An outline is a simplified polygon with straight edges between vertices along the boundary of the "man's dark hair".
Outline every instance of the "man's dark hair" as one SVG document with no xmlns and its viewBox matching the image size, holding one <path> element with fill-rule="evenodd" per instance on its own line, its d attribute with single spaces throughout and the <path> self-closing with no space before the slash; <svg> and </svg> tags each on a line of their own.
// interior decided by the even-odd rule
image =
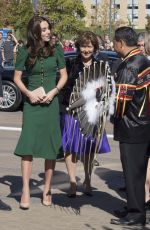
<svg viewBox="0 0 150 230">
<path fill-rule="evenodd" d="M 8 31 L 10 32 L 7 32 L 7 36 L 11 35 L 9 36 L 11 36 L 12 32 Z"/>
<path fill-rule="evenodd" d="M 130 27 L 127 27 L 123 26 L 125 27 L 121 27 L 117 29 L 116 29 L 114 38 L 116 41 L 120 41 L 123 40 L 126 44 L 126 45 L 130 47 L 135 46 L 137 45 L 137 41 L 138 37 L 136 32 Z"/>
</svg>

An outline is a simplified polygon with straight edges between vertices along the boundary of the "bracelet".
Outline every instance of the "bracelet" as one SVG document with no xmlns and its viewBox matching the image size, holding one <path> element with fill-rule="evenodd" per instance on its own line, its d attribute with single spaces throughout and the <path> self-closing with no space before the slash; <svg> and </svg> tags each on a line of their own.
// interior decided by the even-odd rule
<svg viewBox="0 0 150 230">
<path fill-rule="evenodd" d="M 57 89 L 58 95 L 60 91 L 60 90 L 57 86 L 55 88 Z"/>
</svg>

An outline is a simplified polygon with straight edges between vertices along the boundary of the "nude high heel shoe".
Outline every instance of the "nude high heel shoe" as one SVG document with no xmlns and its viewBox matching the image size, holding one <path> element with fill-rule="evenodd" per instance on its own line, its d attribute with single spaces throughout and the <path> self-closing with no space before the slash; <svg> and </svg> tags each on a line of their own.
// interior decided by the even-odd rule
<svg viewBox="0 0 150 230">
<path fill-rule="evenodd" d="M 19 205 L 20 209 L 24 210 L 28 210 L 30 206 L 30 204 L 28 203 L 20 203 L 20 207 Z"/>
<path fill-rule="evenodd" d="M 52 196 L 51 191 L 48 191 L 45 196 L 43 193 L 43 198 L 41 202 L 42 202 L 43 205 L 49 207 L 47 206 L 52 206 Z M 49 195 L 50 199 L 50 200 L 45 199 L 48 198 Z"/>
<path fill-rule="evenodd" d="M 30 208 L 30 204 L 29 201 L 28 202 L 22 202 L 23 198 L 23 194 L 24 195 L 22 192 L 21 201 L 19 205 L 19 208 L 23 210 L 28 210 Z M 28 196 L 28 201 L 29 199 L 30 197 L 29 193 Z"/>
</svg>

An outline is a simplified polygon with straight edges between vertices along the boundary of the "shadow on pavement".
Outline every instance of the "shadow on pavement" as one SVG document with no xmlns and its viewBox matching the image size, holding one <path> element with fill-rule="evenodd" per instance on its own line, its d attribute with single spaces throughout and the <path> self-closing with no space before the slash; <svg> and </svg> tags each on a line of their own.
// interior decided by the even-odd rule
<svg viewBox="0 0 150 230">
<path fill-rule="evenodd" d="M 140 226 L 129 226 L 123 227 L 119 226 L 115 226 L 111 228 L 110 227 L 102 226 L 104 227 L 100 227 L 104 230 L 150 230 L 150 228 L 148 227 L 142 226 L 144 227 Z M 92 230 L 92 228 L 90 229 Z"/>
<path fill-rule="evenodd" d="M 86 196 L 83 192 L 83 188 L 79 178 L 77 178 L 78 182 L 77 194 L 76 198 L 68 198 L 65 192 L 68 190 L 66 190 L 69 186 L 69 179 L 67 174 L 61 171 L 55 171 L 54 176 L 53 188 L 56 188 L 58 192 L 53 192 L 53 207 L 60 210 L 65 213 L 70 214 L 81 215 L 81 208 L 84 206 L 91 206 L 108 213 L 113 214 L 113 210 L 118 206 L 126 205 L 124 201 L 106 192 L 98 191 L 97 188 L 93 188 L 93 197 Z M 21 176 L 16 176 L 6 175 L 0 179 L 0 183 L 9 186 L 11 191 L 8 197 L 15 198 L 19 203 L 20 199 L 22 186 L 22 180 Z M 121 176 L 122 178 L 121 172 L 116 171 L 103 168 L 98 168 L 94 171 L 101 179 L 105 181 L 109 188 L 116 191 L 116 187 L 119 182 L 121 182 Z M 39 173 L 39 181 L 31 178 L 30 183 L 31 193 L 31 197 L 41 198 L 42 194 L 42 190 L 38 187 L 43 186 L 44 182 L 44 173 Z M 118 226 L 120 230 L 149 230 L 149 227 L 124 227 Z M 102 226 L 101 229 L 106 230 L 113 230 L 118 229 L 117 226 L 108 227 L 106 226 Z M 89 224 L 85 224 L 86 228 L 90 230 L 97 230 Z M 118 178 L 119 179 L 115 179 L 115 177 Z M 98 214 L 101 215 L 101 213 Z"/>
<path fill-rule="evenodd" d="M 124 186 L 124 182 L 123 173 L 120 171 L 111 170 L 107 168 L 103 168 L 99 167 L 101 168 L 96 168 L 94 171 L 94 172 L 101 180 L 105 181 L 105 183 L 108 187 L 109 189 L 113 190 L 118 193 L 119 196 L 124 199 L 126 198 L 126 193 L 122 191 L 121 192 L 119 188 L 120 188 Z"/>
<path fill-rule="evenodd" d="M 69 179 L 68 174 L 65 173 L 61 171 L 55 171 L 53 180 L 53 184 L 52 188 L 55 189 L 55 188 L 59 191 L 53 193 L 53 203 L 55 207 L 60 209 L 63 211 L 68 212 L 72 212 L 77 215 L 80 215 L 81 211 L 81 207 L 88 205 L 92 205 L 91 206 L 112 214 L 115 206 L 124 205 L 124 202 L 116 197 L 106 192 L 100 191 L 97 190 L 97 188 L 93 188 L 93 195 L 92 197 L 86 196 L 83 192 L 83 187 L 80 181 L 80 178 L 77 178 L 78 184 L 77 190 L 77 194 L 76 198 L 68 198 L 66 194 L 67 189 L 68 191 L 69 185 Z M 21 176 L 14 176 L 6 175 L 0 179 L 0 183 L 7 185 L 10 187 L 10 194 L 7 196 L 15 199 L 18 201 L 20 201 L 21 192 L 22 188 L 22 180 Z M 36 180 L 31 178 L 30 181 L 30 185 L 31 197 L 34 197 L 41 198 L 42 194 L 42 189 L 39 187 L 44 185 L 44 173 L 40 173 L 39 176 L 39 180 Z M 111 170 L 109 173 L 112 174 Z"/>
<path fill-rule="evenodd" d="M 20 202 L 20 198 L 22 190 L 22 177 L 20 176 L 15 176 L 7 175 L 1 178 L 0 179 L 0 183 L 6 185 L 8 185 L 10 188 L 10 194 L 7 196 L 13 198 L 17 201 Z M 42 193 L 41 189 L 38 188 L 39 184 L 39 181 L 35 180 L 36 179 L 31 179 L 30 181 L 31 197 L 41 197 L 41 193 Z"/>
<path fill-rule="evenodd" d="M 59 189 L 60 191 L 67 192 L 69 189 L 70 184 L 69 181 L 69 177 L 67 173 L 61 171 L 55 170 L 54 173 L 52 184 L 52 188 L 55 189 Z M 38 176 L 43 179 L 41 182 L 44 184 L 44 177 L 44 173 L 40 173 Z M 79 183 L 80 179 L 79 177 L 76 177 L 77 183 Z"/>
<path fill-rule="evenodd" d="M 75 196 L 77 197 L 75 198 L 69 198 L 65 195 L 67 194 L 53 194 L 53 204 L 59 206 L 60 209 L 70 212 L 71 209 L 76 215 L 80 215 L 82 207 L 88 205 L 88 206 L 90 205 L 93 207 L 97 208 L 106 212 L 109 213 L 113 214 L 113 209 L 114 211 L 115 204 L 120 204 L 120 201 L 123 205 L 123 201 L 105 192 L 95 191 L 93 191 L 93 196 L 91 197 L 89 197 L 83 194 Z"/>
<path fill-rule="evenodd" d="M 81 211 L 81 207 L 85 205 L 90 205 L 104 211 L 112 214 L 117 204 L 120 205 L 124 205 L 124 203 L 122 200 L 107 193 L 106 192 L 98 191 L 97 188 L 92 188 L 93 193 L 93 197 L 86 196 L 83 192 L 83 186 L 81 182 L 79 177 L 77 177 L 77 194 L 76 198 L 68 198 L 66 193 L 68 192 L 69 186 L 69 179 L 68 174 L 65 173 L 60 171 L 55 171 L 54 175 L 53 184 L 53 188 L 59 189 L 62 192 L 54 193 L 53 196 L 53 203 L 55 207 L 56 208 L 60 208 L 62 211 L 67 212 L 72 212 L 77 215 L 80 215 Z M 44 178 L 44 174 L 39 174 L 40 177 Z"/>
</svg>

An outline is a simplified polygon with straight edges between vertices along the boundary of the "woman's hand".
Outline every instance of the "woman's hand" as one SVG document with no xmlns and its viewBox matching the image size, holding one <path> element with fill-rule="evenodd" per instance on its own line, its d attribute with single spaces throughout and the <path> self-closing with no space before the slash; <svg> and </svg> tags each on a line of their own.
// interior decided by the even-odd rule
<svg viewBox="0 0 150 230">
<path fill-rule="evenodd" d="M 42 97 L 38 96 L 35 92 L 29 91 L 28 92 L 27 96 L 32 104 L 35 104 L 42 103 L 42 102 L 45 97 L 44 96 Z"/>
<path fill-rule="evenodd" d="M 58 92 L 57 88 L 55 88 L 53 89 L 47 93 L 47 94 L 40 103 L 42 103 L 45 104 L 43 103 L 47 104 L 51 103 L 51 102 L 53 99 L 58 93 Z"/>
</svg>

